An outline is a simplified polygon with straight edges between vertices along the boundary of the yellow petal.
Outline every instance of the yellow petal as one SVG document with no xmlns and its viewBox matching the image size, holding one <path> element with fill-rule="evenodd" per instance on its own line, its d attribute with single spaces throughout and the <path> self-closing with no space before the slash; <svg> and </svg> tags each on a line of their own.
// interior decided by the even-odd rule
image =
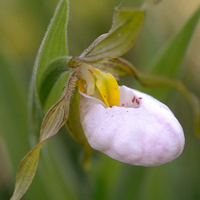
<svg viewBox="0 0 200 200">
<path fill-rule="evenodd" d="M 99 99 L 104 101 L 104 102 L 108 107 L 117 106 L 119 105 L 120 94 L 119 91 L 118 84 L 116 80 L 113 75 L 109 73 L 105 73 L 89 65 L 83 65 L 80 71 L 78 85 L 80 91 L 87 94 L 91 96 L 94 96 Z M 97 94 L 99 94 L 99 98 L 98 96 Z"/>
<path fill-rule="evenodd" d="M 116 105 L 117 107 L 119 103 L 120 93 L 119 95 L 119 90 L 117 82 L 112 74 L 108 73 L 101 72 L 100 70 L 97 70 L 101 73 L 95 73 L 97 79 L 96 82 L 96 86 L 98 89 L 103 99 L 107 106 L 111 107 Z"/>
</svg>

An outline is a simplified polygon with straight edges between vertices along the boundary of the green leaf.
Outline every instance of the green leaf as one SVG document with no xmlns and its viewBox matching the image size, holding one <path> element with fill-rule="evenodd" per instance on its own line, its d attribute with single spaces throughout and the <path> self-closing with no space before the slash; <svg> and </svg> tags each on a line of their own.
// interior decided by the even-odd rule
<svg viewBox="0 0 200 200">
<path fill-rule="evenodd" d="M 181 70 L 182 64 L 184 60 L 185 56 L 188 46 L 198 22 L 200 17 L 200 7 L 198 7 L 198 8 L 191 17 L 186 23 L 174 36 L 164 47 L 155 58 L 149 66 L 148 68 L 151 72 L 175 78 Z M 147 93 L 149 93 L 153 96 L 163 101 L 167 101 L 165 100 L 168 99 L 170 95 L 170 91 L 166 89 L 165 90 L 161 89 L 153 90 L 155 89 L 144 89 L 143 91 Z"/>
<path fill-rule="evenodd" d="M 47 97 L 43 108 L 43 109 L 45 113 L 49 110 L 51 106 L 55 104 L 60 98 L 62 96 L 64 85 L 65 87 L 66 81 L 67 81 L 70 74 L 69 71 L 64 71 L 66 72 L 61 72 L 61 73 L 57 80 L 55 80 L 54 84 L 50 91 L 48 95 L 48 99 Z"/>
<path fill-rule="evenodd" d="M 36 86 L 36 93 L 38 93 L 42 83 L 41 83 L 46 72 L 47 68 L 51 67 L 50 64 L 54 60 L 64 56 L 68 56 L 67 41 L 67 31 L 68 15 L 68 11 L 69 7 L 68 0 L 61 0 L 58 5 L 54 15 L 46 33 L 42 43 L 39 50 L 36 60 L 34 68 L 35 68 Z"/>
<path fill-rule="evenodd" d="M 39 89 L 39 95 L 41 102 L 42 106 L 44 107 L 45 104 L 49 94 L 54 85 L 61 75 L 69 69 L 67 68 L 68 58 L 66 57 L 62 57 L 57 59 L 50 64 L 46 70 L 43 76 L 43 78 L 41 82 L 41 85 Z"/>
<path fill-rule="evenodd" d="M 196 11 L 182 28 L 166 45 L 159 53 L 157 56 L 150 65 L 149 68 L 151 72 L 157 73 L 170 76 L 171 77 L 176 77 L 178 73 L 179 72 L 180 72 L 181 65 L 185 57 L 186 52 L 194 31 L 196 27 L 200 17 L 200 6 Z"/>
<path fill-rule="evenodd" d="M 149 68 L 151 72 L 157 73 L 174 78 L 176 77 L 181 70 L 183 60 L 184 60 L 186 52 L 194 31 L 200 18 L 200 5 L 198 8 L 187 22 L 182 28 L 167 44 L 154 60 L 150 66 Z M 183 92 L 183 93 L 189 101 L 192 107 L 194 115 L 194 126 L 195 132 L 199 138 L 200 140 L 199 120 L 200 122 L 200 112 L 199 101 L 194 94 L 190 94 L 186 89 L 181 82 L 170 79 L 167 84 L 167 79 L 164 78 L 162 82 L 166 82 L 166 84 L 174 86 Z M 145 89 L 145 92 L 149 93 L 157 98 L 165 100 L 169 95 L 169 90 L 165 90 L 161 89 L 156 91 L 151 89 Z M 155 82 L 152 77 L 151 82 L 157 84 L 156 76 L 155 78 Z M 146 77 L 149 83 L 149 75 L 148 78 Z M 143 76 L 143 80 L 145 79 Z"/>
<path fill-rule="evenodd" d="M 136 38 L 140 30 L 143 23 L 145 14 L 144 10 L 122 9 L 115 9 L 115 12 L 112 26 L 110 30 L 107 34 L 102 35 L 94 41 L 88 49 L 86 49 L 80 57 L 83 61 L 88 62 L 94 62 L 99 60 L 105 57 L 115 57 L 120 56 L 127 52 L 133 45 Z"/>
<path fill-rule="evenodd" d="M 68 16 L 69 6 L 68 0 L 60 0 L 50 24 L 41 45 L 37 55 L 34 67 L 32 79 L 29 96 L 29 108 L 28 112 L 29 120 L 29 129 L 31 137 L 33 137 L 39 133 L 40 128 L 42 120 L 44 116 L 44 108 L 42 107 L 48 99 L 49 94 L 53 86 L 64 70 L 66 64 L 64 60 L 67 59 L 68 52 L 67 45 L 67 31 L 66 29 L 68 21 Z M 60 70 L 54 78 L 51 74 L 56 71 L 57 65 L 60 69 Z M 61 89 L 64 86 L 62 81 Z M 52 82 L 48 85 L 48 81 Z M 59 97 L 54 99 L 60 99 L 60 95 Z M 63 60 L 63 67 L 62 64 L 62 58 Z"/>
</svg>

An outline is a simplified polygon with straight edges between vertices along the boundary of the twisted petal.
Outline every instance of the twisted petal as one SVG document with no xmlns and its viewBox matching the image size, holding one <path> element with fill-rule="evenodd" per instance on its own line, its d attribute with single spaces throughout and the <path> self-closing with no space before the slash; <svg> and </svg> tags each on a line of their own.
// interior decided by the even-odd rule
<svg viewBox="0 0 200 200">
<path fill-rule="evenodd" d="M 149 166 L 157 166 L 172 161 L 180 155 L 184 147 L 185 140 L 182 128 L 178 121 L 168 107 L 162 103 L 150 96 L 141 92 L 124 86 L 119 87 L 120 93 L 120 101 L 119 106 L 108 107 L 101 101 L 86 94 L 81 93 L 80 104 L 80 109 L 81 121 L 83 128 L 85 134 L 91 147 L 104 153 L 110 157 L 117 160 L 134 165 Z"/>
</svg>

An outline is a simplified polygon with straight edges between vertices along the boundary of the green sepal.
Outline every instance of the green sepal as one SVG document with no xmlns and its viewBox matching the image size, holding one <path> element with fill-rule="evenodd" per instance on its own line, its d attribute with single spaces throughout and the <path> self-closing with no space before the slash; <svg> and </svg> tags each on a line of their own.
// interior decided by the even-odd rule
<svg viewBox="0 0 200 200">
<path fill-rule="evenodd" d="M 104 34 L 97 38 L 91 45 L 88 49 L 86 49 L 80 57 L 83 61 L 88 62 L 94 62 L 99 60 L 105 57 L 115 57 L 120 56 L 124 54 L 132 47 L 139 32 L 142 26 L 144 20 L 145 12 L 144 10 L 137 10 L 125 8 L 120 8 L 122 9 L 115 9 L 115 12 L 112 26 L 110 30 L 107 34 Z"/>
<path fill-rule="evenodd" d="M 77 68 L 70 74 L 67 81 L 61 97 L 58 102 L 55 103 L 49 110 L 45 116 L 45 117 L 42 123 L 40 134 L 40 142 L 47 139 L 56 134 L 59 130 L 66 122 L 68 118 L 69 112 L 70 102 L 73 95 L 74 90 L 77 84 L 77 78 L 79 70 L 79 68 Z"/>
<path fill-rule="evenodd" d="M 99 69 L 100 70 L 105 72 L 110 73 L 117 79 L 119 79 L 121 75 L 130 75 L 135 77 L 136 79 L 137 77 L 136 67 L 135 69 L 132 65 L 132 64 L 125 60 L 125 59 L 113 57 L 108 57 L 110 58 L 104 58 L 100 60 L 97 62 L 92 63 L 92 66 Z"/>
<path fill-rule="evenodd" d="M 39 159 L 40 151 L 44 143 L 43 141 L 42 143 L 40 143 L 31 150 L 22 160 L 18 169 L 16 177 L 15 188 L 13 195 L 10 200 L 19 200 L 24 194 L 30 185 L 35 175 L 35 174 L 38 164 Z"/>
<path fill-rule="evenodd" d="M 73 94 L 71 101 L 72 102 L 70 105 L 70 111 L 68 119 L 66 123 L 66 126 L 69 132 L 74 139 L 76 141 L 83 147 L 84 151 L 83 163 L 83 167 L 86 169 L 89 168 L 90 163 L 90 159 L 93 153 L 93 150 L 89 144 L 84 134 L 82 126 L 80 122 L 79 99 L 79 94 L 78 89 L 77 87 Z"/>
<path fill-rule="evenodd" d="M 14 193 L 11 199 L 13 200 L 17 200 L 21 198 L 28 188 L 34 178 L 38 163 L 40 151 L 42 147 L 46 140 L 47 140 L 56 134 L 59 130 L 66 122 L 68 118 L 70 101 L 72 96 L 73 91 L 75 88 L 77 80 L 78 70 L 80 69 L 75 69 L 70 75 L 67 82 L 62 95 L 59 101 L 54 105 L 50 108 L 43 120 L 40 133 L 40 138 L 39 142 L 24 158 L 21 162 L 17 173 Z"/>
</svg>

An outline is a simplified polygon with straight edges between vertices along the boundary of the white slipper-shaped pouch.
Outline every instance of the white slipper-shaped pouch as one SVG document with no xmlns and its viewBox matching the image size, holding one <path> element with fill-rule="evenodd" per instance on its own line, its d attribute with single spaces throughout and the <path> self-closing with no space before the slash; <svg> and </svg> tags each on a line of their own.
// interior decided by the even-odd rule
<svg viewBox="0 0 200 200">
<path fill-rule="evenodd" d="M 180 124 L 168 107 L 154 98 L 146 94 L 133 89 L 131 89 L 125 86 L 119 86 L 120 96 L 120 101 L 119 106 L 108 107 L 100 100 L 90 96 L 84 93 L 80 92 L 80 110 L 81 122 L 84 132 L 91 147 L 106 154 L 112 158 L 128 164 L 144 166 L 157 166 L 171 161 L 178 157 L 182 152 L 184 147 L 185 141 L 183 130 Z"/>
</svg>

